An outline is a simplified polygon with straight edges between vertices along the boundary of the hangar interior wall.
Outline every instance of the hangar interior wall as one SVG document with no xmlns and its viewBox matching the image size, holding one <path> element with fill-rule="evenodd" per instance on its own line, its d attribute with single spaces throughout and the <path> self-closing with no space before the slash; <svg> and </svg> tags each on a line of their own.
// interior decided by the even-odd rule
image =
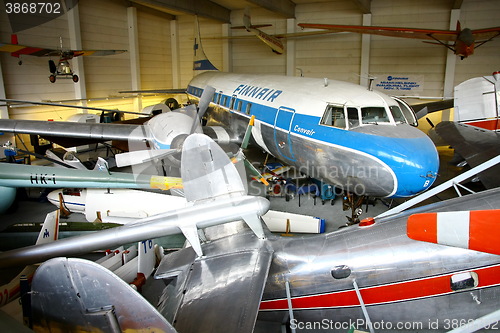
<svg viewBox="0 0 500 333">
<path fill-rule="evenodd" d="M 244 73 L 287 74 L 287 67 L 293 66 L 289 72 L 296 76 L 323 77 L 359 83 L 361 61 L 367 56 L 370 75 L 379 76 L 387 74 L 406 75 L 421 75 L 424 89 L 418 93 L 422 96 L 443 96 L 446 61 L 449 51 L 443 47 L 423 43 L 418 40 L 372 36 L 368 55 L 362 55 L 362 35 L 349 33 L 295 38 L 292 58 L 294 65 L 287 62 L 287 56 L 274 54 L 267 46 L 243 30 L 229 29 L 227 25 L 209 19 L 199 18 L 203 48 L 214 65 L 223 70 Z M 49 83 L 47 59 L 27 56 L 22 56 L 23 66 L 16 65 L 19 60 L 2 51 L 0 58 L 6 98 L 32 100 L 70 101 L 95 106 L 135 111 L 134 98 L 117 92 L 131 89 L 131 74 L 134 64 L 130 64 L 130 52 L 106 57 L 84 57 L 83 66 L 85 99 L 76 102 L 75 84 L 69 80 L 59 80 L 53 84 Z M 138 8 L 136 12 L 140 81 L 141 89 L 177 88 L 186 87 L 193 74 L 192 67 L 194 15 L 177 15 L 174 24 L 167 18 Z M 129 49 L 129 24 L 125 2 L 116 0 L 86 0 L 79 2 L 79 20 L 82 48 L 87 49 Z M 373 0 L 371 15 L 372 25 L 399 26 L 422 28 L 448 29 L 450 25 L 450 10 L 452 1 Z M 297 2 L 294 31 L 301 31 L 296 23 L 363 24 L 363 15 L 351 0 L 333 0 L 324 2 Z M 454 68 L 454 85 L 474 76 L 488 75 L 500 68 L 500 37 L 477 49 L 474 55 L 462 61 L 457 59 Z M 18 32 L 19 44 L 58 48 L 61 36 L 64 48 L 69 46 L 68 24 L 72 24 L 66 14 L 59 18 L 37 27 Z M 474 29 L 497 26 L 500 2 L 496 0 L 464 0 L 460 13 L 461 26 Z M 50 120 L 63 120 L 78 111 L 51 107 L 17 107 L 9 110 L 9 118 Z M 251 8 L 252 24 L 272 23 L 272 27 L 261 29 L 270 34 L 287 32 L 287 19 L 262 8 Z M 9 43 L 11 31 L 5 12 L 0 13 L 0 41 Z M 232 26 L 242 25 L 243 10 L 232 10 L 231 15 Z M 142 106 L 159 102 L 164 96 L 142 97 Z M 245 38 L 229 40 L 221 38 L 225 33 Z"/>
</svg>

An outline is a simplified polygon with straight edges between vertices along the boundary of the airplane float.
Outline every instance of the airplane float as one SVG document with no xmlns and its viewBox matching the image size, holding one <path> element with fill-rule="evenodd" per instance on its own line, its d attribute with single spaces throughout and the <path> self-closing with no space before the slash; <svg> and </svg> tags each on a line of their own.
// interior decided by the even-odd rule
<svg viewBox="0 0 500 333">
<path fill-rule="evenodd" d="M 460 22 L 457 22 L 457 27 L 455 31 L 451 30 L 422 29 L 416 28 L 391 27 L 371 26 L 341 25 L 305 23 L 298 23 L 301 28 L 323 29 L 332 32 L 350 32 L 366 34 L 370 34 L 386 36 L 428 40 L 432 40 L 434 42 L 426 42 L 432 44 L 445 46 L 463 59 L 473 54 L 475 49 L 490 41 L 500 35 L 500 27 L 489 28 L 472 30 L 468 28 L 461 29 Z M 449 44 L 450 41 L 454 44 Z"/>
<path fill-rule="evenodd" d="M 127 51 L 125 50 L 76 50 L 64 49 L 62 45 L 62 38 L 60 38 L 60 49 L 52 49 L 37 47 L 19 45 L 17 35 L 11 35 L 11 44 L 4 43 L 0 43 L 0 51 L 12 53 L 11 55 L 18 58 L 22 55 L 27 55 L 41 57 L 59 57 L 57 65 L 53 60 L 49 60 L 49 67 L 50 73 L 49 80 L 52 84 L 56 82 L 57 77 L 64 78 L 71 78 L 76 84 L 79 80 L 78 75 L 73 72 L 69 61 L 75 57 L 82 56 L 105 56 L 119 54 Z M 19 61 L 19 65 L 21 65 L 23 61 Z"/>
</svg>

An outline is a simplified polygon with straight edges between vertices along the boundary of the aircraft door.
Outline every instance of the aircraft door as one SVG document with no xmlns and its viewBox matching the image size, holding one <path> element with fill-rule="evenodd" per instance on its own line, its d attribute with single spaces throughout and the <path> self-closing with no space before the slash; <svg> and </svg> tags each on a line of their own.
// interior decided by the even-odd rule
<svg viewBox="0 0 500 333">
<path fill-rule="evenodd" d="M 290 134 L 292 127 L 293 122 L 295 115 L 295 111 L 296 110 L 284 107 L 280 107 L 277 112 L 275 119 L 274 126 L 274 139 L 276 148 L 280 155 L 286 159 L 291 161 L 295 161 L 293 150 L 291 134 Z"/>
</svg>

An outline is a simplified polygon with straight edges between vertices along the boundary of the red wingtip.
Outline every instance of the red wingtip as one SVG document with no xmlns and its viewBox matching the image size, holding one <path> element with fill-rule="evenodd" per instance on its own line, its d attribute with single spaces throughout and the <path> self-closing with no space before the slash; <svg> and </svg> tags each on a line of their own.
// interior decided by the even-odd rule
<svg viewBox="0 0 500 333">
<path fill-rule="evenodd" d="M 407 236 L 412 239 L 422 241 L 437 243 L 437 213 L 422 213 L 420 214 L 415 214 L 410 216 L 407 221 Z"/>
</svg>

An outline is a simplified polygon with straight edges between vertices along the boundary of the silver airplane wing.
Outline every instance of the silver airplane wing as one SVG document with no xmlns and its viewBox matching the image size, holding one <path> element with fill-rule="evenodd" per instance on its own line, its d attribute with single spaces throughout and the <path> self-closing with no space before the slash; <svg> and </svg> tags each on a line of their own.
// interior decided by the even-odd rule
<svg viewBox="0 0 500 333">
<path fill-rule="evenodd" d="M 88 139 L 104 141 L 111 140 L 121 140 L 125 141 L 129 140 L 138 141 L 149 139 L 150 135 L 148 128 L 141 125 L 119 124 L 89 123 L 64 122 L 56 121 L 15 120 L 15 119 L 0 119 L 0 132 L 4 132 L 18 134 L 34 134 L 42 136 L 46 136 L 70 138 Z"/>
<path fill-rule="evenodd" d="M 500 134 L 492 131 L 483 130 L 473 126 L 446 121 L 437 124 L 434 130 L 445 142 L 454 148 L 456 152 L 460 154 L 472 168 L 494 157 L 500 155 Z M 479 174 L 479 178 L 485 187 L 489 189 L 500 186 L 500 178 L 497 176 L 500 171 L 500 167 L 494 166 Z"/>
<path fill-rule="evenodd" d="M 146 300 L 139 293 L 113 273 L 100 265 L 83 259 L 54 258 L 41 265 L 37 270 L 32 282 L 31 302 L 34 328 L 43 329 L 50 331 L 73 331 L 77 329 L 81 331 L 122 332 L 129 331 L 177 333 L 177 332 L 167 320 Z"/>
<path fill-rule="evenodd" d="M 199 332 L 201 326 L 204 332 L 252 332 L 255 324 L 262 295 L 273 255 L 271 250 L 251 232 L 247 230 L 203 245 L 204 257 L 196 259 L 195 254 L 190 247 L 165 256 L 157 270 L 154 278 L 170 281 L 161 297 L 158 309 L 167 320 L 173 323 L 177 331 L 186 333 Z"/>
</svg>

